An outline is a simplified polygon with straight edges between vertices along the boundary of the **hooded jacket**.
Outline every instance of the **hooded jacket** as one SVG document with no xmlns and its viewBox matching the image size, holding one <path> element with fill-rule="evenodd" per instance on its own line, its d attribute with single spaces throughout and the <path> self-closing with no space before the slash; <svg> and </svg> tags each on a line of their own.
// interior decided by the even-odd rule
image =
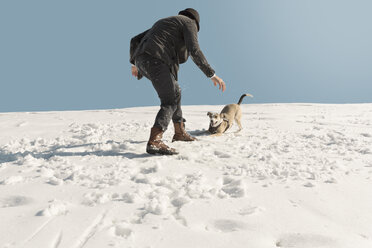
<svg viewBox="0 0 372 248">
<path fill-rule="evenodd" d="M 184 15 L 179 15 L 161 19 L 158 21 L 148 30 L 132 38 L 130 44 L 130 62 L 135 65 L 135 58 L 140 55 L 146 54 L 159 59 L 169 66 L 171 72 L 177 81 L 177 76 L 179 65 L 186 62 L 189 56 L 193 59 L 194 63 L 200 68 L 207 77 L 212 77 L 215 72 L 208 63 L 204 55 L 200 49 L 197 36 L 198 29 L 196 21 Z"/>
</svg>

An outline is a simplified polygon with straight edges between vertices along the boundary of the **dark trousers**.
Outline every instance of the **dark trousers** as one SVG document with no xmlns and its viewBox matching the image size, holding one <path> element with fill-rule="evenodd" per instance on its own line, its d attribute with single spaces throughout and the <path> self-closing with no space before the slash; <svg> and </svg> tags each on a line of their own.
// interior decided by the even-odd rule
<svg viewBox="0 0 372 248">
<path fill-rule="evenodd" d="M 169 67 L 160 60 L 156 58 L 152 57 L 148 55 L 140 55 L 135 59 L 135 63 L 140 73 L 151 81 L 160 99 L 161 104 L 155 120 L 154 127 L 161 127 L 164 132 L 166 130 L 171 120 L 174 122 L 183 122 L 185 121 L 182 116 L 181 103 L 181 90 L 178 83 L 175 78 L 171 73 Z"/>
</svg>

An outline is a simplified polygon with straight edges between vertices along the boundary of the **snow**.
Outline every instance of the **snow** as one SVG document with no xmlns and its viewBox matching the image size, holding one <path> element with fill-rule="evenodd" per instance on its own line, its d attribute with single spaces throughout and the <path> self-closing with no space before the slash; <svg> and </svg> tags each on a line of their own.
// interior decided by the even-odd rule
<svg viewBox="0 0 372 248">
<path fill-rule="evenodd" d="M 221 137 L 212 137 L 203 134 L 209 125 L 208 111 L 219 112 L 224 106 L 184 106 L 183 111 L 187 120 L 185 128 L 199 140 L 189 143 L 178 142 L 170 143 L 174 131 L 171 125 L 163 137 L 167 144 L 181 151 L 177 156 L 152 156 L 145 153 L 146 142 L 158 107 L 146 107 L 93 111 L 0 113 L 0 248 L 27 247 L 76 248 L 121 247 L 203 247 L 308 248 L 325 247 L 339 248 L 372 247 L 372 104 L 341 104 L 337 105 L 315 104 L 242 104 L 243 130 L 238 133 L 236 124 Z"/>
</svg>

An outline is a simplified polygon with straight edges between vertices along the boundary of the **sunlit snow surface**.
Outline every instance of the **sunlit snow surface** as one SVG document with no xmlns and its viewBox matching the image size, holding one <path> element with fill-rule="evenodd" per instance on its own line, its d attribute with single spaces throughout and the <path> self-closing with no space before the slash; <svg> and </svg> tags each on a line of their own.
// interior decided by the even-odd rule
<svg viewBox="0 0 372 248">
<path fill-rule="evenodd" d="M 214 137 L 203 134 L 209 125 L 208 111 L 219 112 L 224 106 L 183 106 L 187 130 L 198 138 L 198 142 L 186 143 L 180 142 L 170 143 L 174 131 L 171 124 L 163 137 L 167 144 L 179 150 L 180 154 L 175 156 L 151 156 L 145 153 L 146 142 L 158 107 L 149 107 L 96 111 L 23 113 L 0 113 L 0 248 L 26 247 L 67 248 L 140 247 L 190 248 L 247 247 L 262 248 L 285 247 L 312 248 L 321 247 L 344 248 L 372 248 L 372 104 L 336 105 L 304 104 L 266 104 L 262 105 L 242 105 L 243 117 L 243 130 L 238 133 L 236 124 L 224 136 Z"/>
</svg>

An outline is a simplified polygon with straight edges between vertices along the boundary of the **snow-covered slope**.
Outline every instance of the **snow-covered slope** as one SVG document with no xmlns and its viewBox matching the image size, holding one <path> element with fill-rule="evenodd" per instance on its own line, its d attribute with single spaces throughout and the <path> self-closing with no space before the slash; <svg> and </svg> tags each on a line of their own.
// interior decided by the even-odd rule
<svg viewBox="0 0 372 248">
<path fill-rule="evenodd" d="M 164 139 L 181 153 L 176 156 L 151 156 L 145 153 L 145 145 L 158 107 L 150 107 L 97 111 L 25 113 L 0 113 L 0 247 L 92 248 L 113 247 L 189 247 L 249 247 L 262 248 L 285 247 L 314 248 L 318 247 L 351 248 L 372 248 L 372 104 L 338 105 L 296 104 L 266 104 L 262 105 L 242 105 L 244 130 L 236 134 L 236 126 L 220 137 L 211 137 L 201 134 L 208 126 L 207 111 L 220 111 L 223 106 L 184 106 L 183 111 L 187 120 L 186 129 L 200 140 L 192 143 L 170 143 L 173 127 L 166 132 Z"/>
</svg>

